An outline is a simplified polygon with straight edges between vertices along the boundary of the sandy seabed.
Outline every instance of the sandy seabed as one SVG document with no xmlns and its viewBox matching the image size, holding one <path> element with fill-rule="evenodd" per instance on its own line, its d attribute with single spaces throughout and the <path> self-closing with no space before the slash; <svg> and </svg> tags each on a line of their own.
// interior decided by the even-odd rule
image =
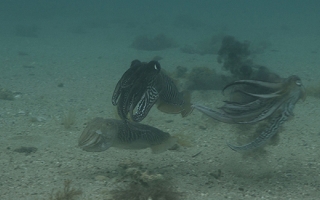
<svg viewBox="0 0 320 200">
<path fill-rule="evenodd" d="M 119 164 L 129 162 L 140 163 L 145 171 L 156 174 L 160 174 L 165 178 L 170 180 L 175 190 L 181 192 L 185 200 L 223 199 L 320 199 L 320 163 L 319 159 L 320 133 L 320 99 L 310 96 L 296 105 L 294 118 L 284 124 L 280 134 L 279 145 L 265 147 L 266 153 L 251 157 L 246 157 L 229 149 L 225 142 L 236 140 L 239 127 L 213 121 L 196 111 L 186 118 L 176 115 L 164 114 L 153 108 L 146 119 L 142 123 L 156 127 L 173 135 L 182 135 L 190 142 L 188 146 L 158 154 L 152 154 L 149 149 L 136 151 L 111 148 L 105 152 L 95 153 L 85 152 L 77 147 L 77 141 L 87 121 L 95 117 L 116 118 L 116 111 L 111 102 L 112 92 L 117 82 L 132 60 L 137 58 L 147 62 L 155 55 L 163 56 L 162 67 L 168 71 L 172 71 L 179 65 L 189 68 L 196 66 L 214 67 L 218 72 L 221 67 L 216 61 L 216 55 L 191 55 L 181 53 L 178 48 L 154 52 L 136 50 L 129 47 L 135 35 L 128 35 L 131 29 L 116 25 L 109 27 L 110 32 L 106 34 L 100 30 L 94 30 L 88 33 L 76 35 L 65 30 L 67 34 L 53 34 L 51 30 L 44 30 L 38 38 L 23 37 L 7 34 L 1 35 L 0 66 L 0 85 L 15 92 L 16 98 L 12 101 L 0 100 L 0 167 L 1 171 L 0 182 L 0 194 L 2 200 L 25 199 L 48 199 L 53 191 L 62 190 L 64 181 L 71 180 L 73 188 L 81 188 L 83 193 L 78 199 L 109 199 L 110 191 L 117 187 L 120 175 Z M 269 39 L 273 46 L 257 57 L 255 62 L 268 66 L 284 77 L 294 74 L 299 75 L 306 87 L 318 84 L 320 58 L 319 53 L 320 40 L 309 36 L 295 36 L 289 37 L 277 34 Z M 192 101 L 215 108 L 225 99 L 219 91 L 194 91 Z M 68 130 L 61 123 L 64 117 L 71 109 L 76 115 L 75 123 Z M 35 147 L 34 152 L 15 152 L 19 147 Z M 58 87 L 58 83 L 63 83 L 63 87 Z"/>
</svg>

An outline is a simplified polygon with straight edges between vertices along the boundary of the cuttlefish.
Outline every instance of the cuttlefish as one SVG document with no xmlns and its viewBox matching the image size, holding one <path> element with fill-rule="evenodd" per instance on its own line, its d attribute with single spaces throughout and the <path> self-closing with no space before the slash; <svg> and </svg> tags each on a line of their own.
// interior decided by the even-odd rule
<svg viewBox="0 0 320 200">
<path fill-rule="evenodd" d="M 293 116 L 293 112 L 295 105 L 300 99 L 304 100 L 306 95 L 303 85 L 299 77 L 294 75 L 277 82 L 268 82 L 253 80 L 239 80 L 227 85 L 223 90 L 224 91 L 228 88 L 234 86 L 232 93 L 235 94 L 237 93 L 245 96 L 250 100 L 242 101 L 226 101 L 225 104 L 216 111 L 207 107 L 199 105 L 193 105 L 194 108 L 214 119 L 225 123 L 238 124 L 253 124 L 263 120 L 270 119 L 268 126 L 262 131 L 258 137 L 249 143 L 241 146 L 237 146 L 230 144 L 227 146 L 236 151 L 240 151 L 251 150 L 260 147 L 276 134 L 283 123 L 291 116 Z"/>
<path fill-rule="evenodd" d="M 140 149 L 151 148 L 152 153 L 160 153 L 165 151 L 175 145 L 177 141 L 177 139 L 173 137 L 168 133 L 151 126 L 125 120 L 109 119 L 99 118 L 94 118 L 94 119 L 87 123 L 87 126 L 82 133 L 78 141 L 78 146 L 85 151 L 92 152 L 101 152 L 113 147 L 124 149 Z"/>
<path fill-rule="evenodd" d="M 130 67 L 122 76 L 115 88 L 112 98 L 113 105 L 117 106 L 117 110 L 120 118 L 126 120 L 128 119 L 137 122 L 142 121 L 148 114 L 153 105 L 157 103 L 157 107 L 161 112 L 176 114 L 180 113 L 184 117 L 188 115 L 192 110 L 190 99 L 190 93 L 186 92 L 179 92 L 177 87 L 172 79 L 162 70 L 159 61 L 142 62 L 138 60 L 133 60 Z"/>
</svg>

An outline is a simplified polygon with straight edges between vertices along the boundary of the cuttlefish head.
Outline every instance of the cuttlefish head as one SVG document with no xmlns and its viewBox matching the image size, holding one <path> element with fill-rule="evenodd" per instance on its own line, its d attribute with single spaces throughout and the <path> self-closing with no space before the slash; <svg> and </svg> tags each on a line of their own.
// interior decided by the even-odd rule
<svg viewBox="0 0 320 200">
<path fill-rule="evenodd" d="M 301 79 L 297 76 L 295 75 L 293 75 L 289 77 L 288 77 L 286 82 L 285 80 L 285 88 L 286 92 L 295 92 L 299 93 L 299 99 L 303 100 L 303 102 L 306 98 L 306 92 L 305 88 L 302 83 Z"/>
<path fill-rule="evenodd" d="M 89 122 L 78 140 L 78 145 L 82 150 L 90 152 L 99 152 L 104 151 L 113 146 L 115 138 L 117 137 L 118 132 L 118 128 L 117 124 L 115 120 L 109 119 L 98 118 L 100 117 L 96 118 L 95 118 Z"/>
</svg>

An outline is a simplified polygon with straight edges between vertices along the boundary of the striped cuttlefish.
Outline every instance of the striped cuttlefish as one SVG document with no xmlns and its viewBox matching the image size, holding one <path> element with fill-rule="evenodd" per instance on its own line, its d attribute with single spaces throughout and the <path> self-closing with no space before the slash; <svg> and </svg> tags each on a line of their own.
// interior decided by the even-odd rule
<svg viewBox="0 0 320 200">
<path fill-rule="evenodd" d="M 153 105 L 156 104 L 158 109 L 163 112 L 173 114 L 181 114 L 183 118 L 188 115 L 193 109 L 190 102 L 191 96 L 189 92 L 179 92 L 177 87 L 174 82 L 161 68 L 159 61 L 142 62 L 138 60 L 133 60 L 130 67 L 122 76 L 115 87 L 112 99 L 112 104 L 117 107 L 118 113 L 121 119 L 125 120 L 129 119 L 135 122 L 141 122 L 148 114 Z"/>
<path fill-rule="evenodd" d="M 177 143 L 177 139 L 173 137 L 168 133 L 151 126 L 125 120 L 108 119 L 98 118 L 95 118 L 89 122 L 78 140 L 78 146 L 82 149 L 89 152 L 99 152 L 107 150 L 111 147 L 115 147 L 123 149 L 140 149 L 151 148 L 152 153 L 160 153 L 165 151 L 172 147 Z"/>
</svg>

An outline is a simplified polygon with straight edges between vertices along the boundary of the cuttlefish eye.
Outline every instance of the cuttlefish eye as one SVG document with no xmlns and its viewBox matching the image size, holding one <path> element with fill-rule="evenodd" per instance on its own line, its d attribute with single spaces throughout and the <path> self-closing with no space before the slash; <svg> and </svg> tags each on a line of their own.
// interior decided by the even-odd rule
<svg viewBox="0 0 320 200">
<path fill-rule="evenodd" d="M 302 84 L 301 80 L 298 80 L 295 82 L 297 86 L 302 86 Z"/>
<path fill-rule="evenodd" d="M 150 69 L 152 65 L 155 71 L 160 71 L 161 69 L 160 63 L 156 61 L 150 61 L 148 64 L 149 67 L 150 65 Z"/>
</svg>

